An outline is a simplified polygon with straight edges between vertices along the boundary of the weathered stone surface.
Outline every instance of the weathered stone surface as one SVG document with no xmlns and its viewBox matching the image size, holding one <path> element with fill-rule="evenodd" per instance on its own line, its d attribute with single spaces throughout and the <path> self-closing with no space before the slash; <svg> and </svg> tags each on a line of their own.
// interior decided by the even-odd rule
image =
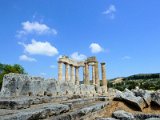
<svg viewBox="0 0 160 120">
<path fill-rule="evenodd" d="M 117 90 L 116 92 L 116 96 L 115 96 L 114 100 L 119 100 L 129 104 L 136 107 L 138 109 L 142 111 L 145 106 L 146 108 L 146 104 L 142 97 L 138 97 L 140 96 L 136 97 L 134 94 L 134 93 L 127 89 L 126 88 L 124 93 L 122 93 L 122 92 Z"/>
<path fill-rule="evenodd" d="M 11 115 L 8 115 L 0 116 L 0 120 L 33 120 L 44 119 L 50 116 L 57 115 L 61 114 L 59 113 L 64 113 L 70 110 L 69 106 L 68 105 L 58 104 L 48 103 L 50 104 L 46 104 L 33 108 L 31 108 L 25 109 Z"/>
<path fill-rule="evenodd" d="M 0 102 L 0 109 L 19 109 L 26 108 L 30 107 L 30 101 L 31 103 L 30 99 L 25 98 L 21 98 L 9 99 L 2 99 L 1 97 Z"/>
<path fill-rule="evenodd" d="M 104 107 L 108 105 L 108 102 L 101 102 L 103 103 L 99 103 L 85 107 L 78 109 L 75 110 L 71 112 L 67 113 L 63 115 L 63 114 L 59 116 L 55 117 L 52 117 L 48 120 L 79 120 L 85 116 L 90 113 L 92 113 L 99 110 L 103 109 Z"/>
<path fill-rule="evenodd" d="M 134 115 L 135 119 L 146 120 L 144 119 L 155 118 L 159 118 L 160 120 L 160 114 L 154 114 L 140 113 L 135 113 Z"/>
<path fill-rule="evenodd" d="M 143 98 L 146 103 L 147 106 L 146 107 L 150 106 L 151 102 L 151 95 L 149 91 L 140 89 L 133 89 L 135 90 L 131 90 L 134 92 L 135 96 L 139 96 Z"/>
<path fill-rule="evenodd" d="M 22 109 L 30 107 L 32 105 L 40 104 L 45 103 L 54 102 L 61 101 L 61 102 L 69 99 L 68 98 L 68 97 L 63 96 L 59 97 L 51 97 L 45 96 L 41 97 L 35 96 L 29 97 L 25 96 L 21 96 L 19 97 L 14 98 L 12 97 L 5 98 L 1 97 L 0 100 L 0 109 L 10 109 L 14 110 L 18 109 Z"/>
<path fill-rule="evenodd" d="M 151 100 L 152 102 L 160 107 L 160 92 L 158 91 L 151 94 Z"/>
<path fill-rule="evenodd" d="M 96 120 L 118 120 L 120 119 L 112 118 L 96 118 Z"/>
<path fill-rule="evenodd" d="M 80 99 L 75 99 L 62 102 L 62 104 L 68 104 L 69 103 L 73 105 L 83 104 L 92 103 L 92 102 L 97 100 L 97 98 L 78 98 Z"/>
<path fill-rule="evenodd" d="M 80 87 L 80 93 L 86 96 L 93 96 L 93 94 L 96 94 L 95 87 L 94 85 L 87 85 L 81 84 Z"/>
<path fill-rule="evenodd" d="M 116 118 L 116 119 L 125 120 L 133 120 L 134 118 L 134 116 L 130 113 L 123 110 L 119 110 L 114 112 L 113 112 L 112 116 Z"/>
<path fill-rule="evenodd" d="M 147 118 L 149 119 L 144 119 L 147 120 L 160 120 L 160 118 Z"/>
<path fill-rule="evenodd" d="M 49 79 L 45 80 L 44 78 L 36 77 L 31 77 L 27 75 L 21 74 L 15 74 L 11 73 L 4 76 L 3 81 L 2 89 L 0 95 L 2 97 L 8 97 L 27 96 L 50 96 L 71 95 L 79 95 L 92 96 L 96 94 L 95 87 L 94 85 L 76 85 L 71 81 L 57 81 L 54 79 Z"/>
<path fill-rule="evenodd" d="M 108 105 L 108 102 L 105 102 L 101 103 L 91 106 L 83 108 L 77 112 L 79 112 L 79 114 L 84 115 L 85 115 L 90 112 L 93 112 L 99 110 L 103 108 L 107 105 Z"/>
</svg>

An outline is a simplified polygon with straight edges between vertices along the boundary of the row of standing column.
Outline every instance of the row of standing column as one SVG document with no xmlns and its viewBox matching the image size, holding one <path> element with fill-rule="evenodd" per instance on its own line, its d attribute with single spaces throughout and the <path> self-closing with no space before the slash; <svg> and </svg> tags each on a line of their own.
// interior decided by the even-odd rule
<svg viewBox="0 0 160 120">
<path fill-rule="evenodd" d="M 93 65 L 92 66 L 92 79 L 93 85 L 100 85 L 99 78 L 99 77 L 98 62 L 97 62 Z M 84 77 L 83 81 L 84 79 L 84 84 L 90 85 L 88 84 L 90 84 L 89 73 L 89 65 L 87 64 L 86 63 L 83 71 L 85 71 L 83 73 L 85 74 L 83 75 Z M 102 77 L 102 86 L 106 86 L 107 87 L 106 72 L 106 68 L 105 63 L 101 63 L 101 67 Z"/>
<path fill-rule="evenodd" d="M 79 85 L 79 67 L 76 67 L 75 66 L 64 63 L 65 65 L 65 80 L 68 81 L 70 80 L 77 85 Z M 92 77 L 93 85 L 98 85 L 100 84 L 99 79 L 99 73 L 98 66 L 98 62 L 97 62 L 93 65 L 92 66 Z M 83 68 L 83 76 L 84 84 L 88 85 L 90 84 L 89 73 L 89 64 L 85 63 L 85 66 Z M 105 63 L 101 63 L 102 80 L 102 86 L 107 86 L 106 76 L 106 72 Z M 61 81 L 63 76 L 62 71 L 63 67 L 63 63 L 61 62 L 59 62 L 58 67 L 58 80 L 60 80 Z M 69 65 L 71 69 L 70 68 L 71 72 L 70 70 L 70 77 L 69 74 Z M 74 70 L 75 67 L 75 71 Z M 74 74 L 75 73 L 75 76 Z"/>
<path fill-rule="evenodd" d="M 70 65 L 66 63 L 64 63 L 65 64 L 65 80 L 68 81 L 70 80 L 77 85 L 79 85 L 79 67 L 76 67 L 72 65 Z M 63 72 L 62 74 L 63 69 L 63 63 L 62 62 L 59 62 L 58 65 L 58 80 L 61 81 L 62 81 L 63 77 L 62 79 L 63 76 Z M 70 67 L 70 76 L 69 73 L 69 65 Z M 75 72 L 74 70 L 75 67 Z"/>
<path fill-rule="evenodd" d="M 99 85 L 99 75 L 98 66 L 98 62 L 96 62 L 96 63 L 92 65 L 92 79 L 93 85 Z M 89 64 L 85 63 L 85 66 L 83 71 L 84 71 L 83 73 L 84 75 L 83 74 L 84 78 L 83 81 L 84 79 L 84 84 L 90 85 L 88 84 L 90 84 L 89 71 Z"/>
</svg>

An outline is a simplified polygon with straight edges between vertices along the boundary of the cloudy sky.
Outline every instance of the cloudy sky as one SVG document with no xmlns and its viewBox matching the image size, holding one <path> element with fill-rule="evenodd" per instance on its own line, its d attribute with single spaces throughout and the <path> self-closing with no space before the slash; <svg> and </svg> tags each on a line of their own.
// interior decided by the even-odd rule
<svg viewBox="0 0 160 120">
<path fill-rule="evenodd" d="M 92 56 L 96 56 L 99 61 L 107 63 L 107 77 L 111 78 L 130 75 L 138 73 L 150 73 L 159 72 L 160 64 L 160 21 L 160 0 L 136 0 L 132 1 L 126 0 L 0 0 L 0 16 L 1 14 L 0 23 L 0 62 L 7 64 L 21 64 L 30 75 L 49 77 L 53 77 L 57 78 L 57 59 L 63 55 L 67 55 L 76 60 L 83 60 L 87 57 Z M 82 74 L 81 70 L 80 74 Z"/>
</svg>

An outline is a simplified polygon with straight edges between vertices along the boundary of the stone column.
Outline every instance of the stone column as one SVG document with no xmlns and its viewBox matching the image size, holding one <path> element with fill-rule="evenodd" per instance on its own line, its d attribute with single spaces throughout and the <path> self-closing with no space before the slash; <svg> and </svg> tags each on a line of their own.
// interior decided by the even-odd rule
<svg viewBox="0 0 160 120">
<path fill-rule="evenodd" d="M 93 85 L 95 85 L 95 65 L 92 65 L 92 77 Z"/>
<path fill-rule="evenodd" d="M 70 74 L 71 80 L 74 84 L 75 83 L 75 79 L 74 72 L 74 66 L 73 65 L 70 66 L 71 68 Z"/>
<path fill-rule="evenodd" d="M 75 84 L 78 85 L 79 85 L 79 67 L 75 67 L 76 76 L 75 77 Z"/>
<path fill-rule="evenodd" d="M 107 87 L 106 72 L 105 63 L 101 63 L 101 67 L 102 77 L 102 86 L 106 86 Z"/>
<path fill-rule="evenodd" d="M 63 69 L 62 69 L 63 67 L 63 63 L 62 62 L 58 62 L 58 80 L 61 81 L 62 81 L 63 74 L 62 73 Z"/>
<path fill-rule="evenodd" d="M 85 66 L 83 66 L 83 84 L 86 84 L 85 71 Z"/>
<path fill-rule="evenodd" d="M 69 64 L 67 63 L 65 63 L 65 81 L 68 81 L 69 79 Z"/>
<path fill-rule="evenodd" d="M 95 65 L 95 84 L 99 86 L 100 85 L 99 82 L 99 75 L 98 62 L 96 62 Z"/>
<path fill-rule="evenodd" d="M 90 83 L 89 78 L 89 66 L 86 62 L 85 64 L 85 81 L 86 83 L 85 84 L 89 85 L 89 81 Z"/>
</svg>

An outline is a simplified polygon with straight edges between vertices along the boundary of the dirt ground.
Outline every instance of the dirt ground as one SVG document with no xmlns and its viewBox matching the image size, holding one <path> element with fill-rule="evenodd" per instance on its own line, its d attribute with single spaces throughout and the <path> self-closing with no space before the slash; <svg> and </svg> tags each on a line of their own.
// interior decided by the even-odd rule
<svg viewBox="0 0 160 120">
<path fill-rule="evenodd" d="M 145 113 L 160 114 L 160 108 L 158 108 L 158 107 L 154 105 L 154 106 L 143 109 L 143 111 L 137 111 L 136 108 L 133 108 L 135 107 L 124 103 L 120 101 L 110 101 L 110 104 L 106 107 L 105 112 L 103 117 L 111 117 L 113 112 L 117 110 L 122 110 L 132 113 L 143 113 L 141 112 Z"/>
</svg>

